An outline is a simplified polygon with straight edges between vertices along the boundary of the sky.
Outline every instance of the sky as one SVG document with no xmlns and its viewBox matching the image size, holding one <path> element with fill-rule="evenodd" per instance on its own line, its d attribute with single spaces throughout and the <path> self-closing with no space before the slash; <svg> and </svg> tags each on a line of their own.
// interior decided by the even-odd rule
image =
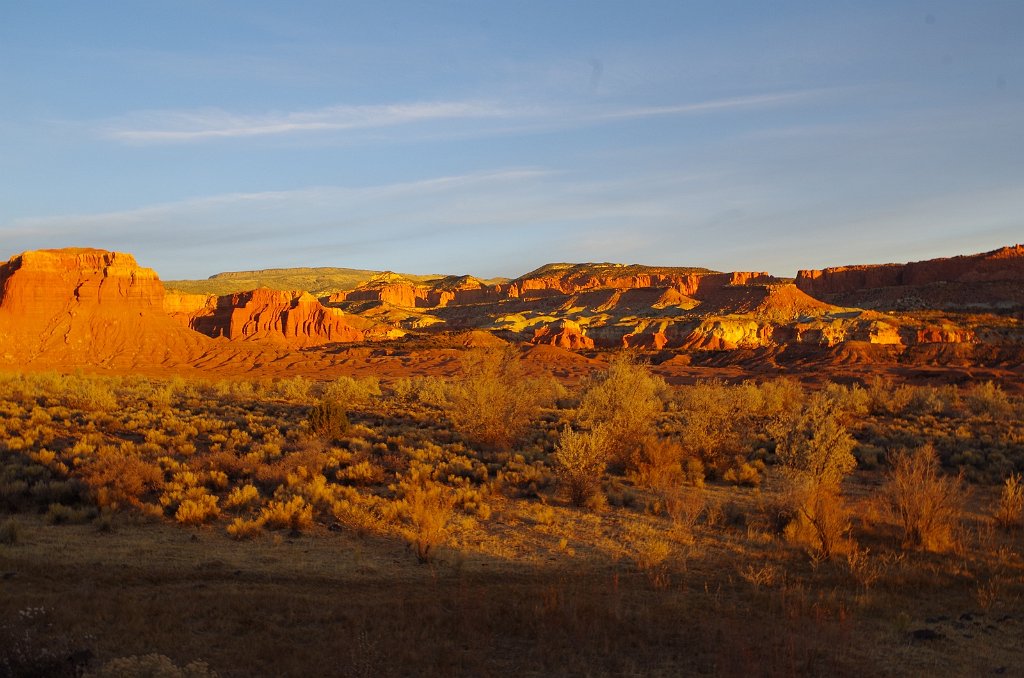
<svg viewBox="0 0 1024 678">
<path fill-rule="evenodd" d="M 225 271 L 301 266 L 334 266 L 408 272 L 514 277 L 549 262 L 603 261 L 765 271 L 790 277 L 800 268 L 907 261 L 984 251 L 1024 241 L 1024 1 L 928 1 L 537 0 L 284 2 L 3 0 L 0 4 L 0 261 L 28 249 L 85 245 L 130 252 L 165 279 L 198 278 Z"/>
</svg>

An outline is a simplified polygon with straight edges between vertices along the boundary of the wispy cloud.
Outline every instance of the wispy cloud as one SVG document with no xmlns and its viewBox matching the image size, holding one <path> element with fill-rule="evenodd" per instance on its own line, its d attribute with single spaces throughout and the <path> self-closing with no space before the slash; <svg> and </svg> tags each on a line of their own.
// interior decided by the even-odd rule
<svg viewBox="0 0 1024 678">
<path fill-rule="evenodd" d="M 324 206 L 338 210 L 358 208 L 368 204 L 385 204 L 398 199 L 409 200 L 454 192 L 478 190 L 488 187 L 513 185 L 555 175 L 553 170 L 526 167 L 505 169 L 362 187 L 318 186 L 283 191 L 237 192 L 165 202 L 132 209 L 92 213 L 21 218 L 13 220 L 8 226 L 0 226 L 0 235 L 12 238 L 32 236 L 45 237 L 88 233 L 90 229 L 109 231 L 151 227 L 155 225 L 173 225 L 176 219 L 184 221 L 178 227 L 187 227 L 187 223 L 202 215 L 216 214 L 221 210 L 244 213 L 248 210 L 294 209 L 298 206 L 309 208 Z M 176 239 L 181 233 L 173 233 L 169 236 Z"/>
<path fill-rule="evenodd" d="M 486 102 L 456 101 L 381 105 L 335 106 L 315 110 L 257 115 L 237 115 L 218 109 L 205 109 L 193 111 L 155 111 L 133 114 L 104 125 L 101 132 L 106 137 L 129 143 L 168 143 L 244 137 L 254 137 L 307 132 L 317 132 L 389 127 L 434 120 L 505 117 L 512 112 Z"/>
<path fill-rule="evenodd" d="M 820 96 L 825 90 L 807 90 L 710 100 L 699 102 L 670 105 L 628 108 L 594 115 L 594 120 L 608 120 L 679 115 L 725 110 L 761 107 L 788 103 Z"/>
<path fill-rule="evenodd" d="M 790 91 L 656 106 L 611 107 L 597 103 L 547 106 L 496 103 L 483 101 L 450 101 L 368 105 L 340 105 L 306 111 L 276 112 L 257 115 L 231 113 L 220 109 L 203 109 L 188 111 L 151 111 L 134 113 L 100 124 L 100 136 L 120 142 L 140 145 L 197 142 L 211 140 L 391 128 L 430 122 L 480 121 L 484 123 L 502 121 L 492 131 L 497 134 L 506 134 L 509 121 L 519 130 L 547 129 L 583 124 L 598 124 L 662 116 L 676 116 L 790 104 L 822 96 L 827 90 Z M 466 134 L 465 127 L 451 131 L 456 135 Z M 473 134 L 486 134 L 488 129 L 474 130 Z"/>
</svg>

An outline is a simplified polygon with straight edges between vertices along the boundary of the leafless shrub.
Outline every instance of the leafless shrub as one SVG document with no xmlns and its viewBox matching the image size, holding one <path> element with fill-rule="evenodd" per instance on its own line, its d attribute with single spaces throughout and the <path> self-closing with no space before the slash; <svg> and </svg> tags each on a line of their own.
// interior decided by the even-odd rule
<svg viewBox="0 0 1024 678">
<path fill-rule="evenodd" d="M 583 506 L 600 491 L 602 478 L 606 468 L 609 455 L 609 438 L 602 425 L 585 432 L 574 431 L 567 426 L 563 431 L 554 454 L 554 460 L 556 472 L 561 482 L 568 492 L 571 500 L 576 506 Z"/>
<path fill-rule="evenodd" d="M 1007 530 L 1020 528 L 1024 519 L 1024 485 L 1021 474 L 1012 474 L 1005 479 L 998 504 L 994 513 L 994 518 L 998 526 Z"/>
<path fill-rule="evenodd" d="M 912 452 L 903 452 L 892 456 L 890 460 L 891 467 L 884 490 L 889 509 L 903 531 L 905 543 L 928 551 L 947 551 L 954 545 L 954 533 L 960 522 L 964 497 L 962 476 L 948 476 L 942 473 L 937 454 L 932 446 L 926 445 Z"/>
<path fill-rule="evenodd" d="M 789 497 L 799 517 L 788 529 L 790 536 L 810 542 L 817 558 L 831 559 L 839 552 L 850 524 L 840 489 L 842 480 L 856 465 L 856 460 L 852 453 L 855 443 L 826 395 L 819 393 L 811 397 L 799 416 L 777 431 L 778 441 L 777 452 L 789 485 Z M 807 527 L 813 536 L 807 540 Z"/>
</svg>

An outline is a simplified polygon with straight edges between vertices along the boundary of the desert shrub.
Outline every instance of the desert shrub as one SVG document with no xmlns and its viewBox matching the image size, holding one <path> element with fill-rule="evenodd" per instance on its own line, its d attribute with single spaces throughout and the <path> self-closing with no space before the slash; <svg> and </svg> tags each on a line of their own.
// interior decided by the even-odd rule
<svg viewBox="0 0 1024 678">
<path fill-rule="evenodd" d="M 226 528 L 227 533 L 233 538 L 237 540 L 242 540 L 254 538 L 260 535 L 263 529 L 263 521 L 259 519 L 247 519 L 239 517 L 234 519 L 230 525 Z"/>
<path fill-rule="evenodd" d="M 412 379 L 414 386 L 415 396 L 418 401 L 426 405 L 443 408 L 447 407 L 449 399 L 448 395 L 449 391 L 449 383 L 442 378 L 433 376 L 417 377 Z"/>
<path fill-rule="evenodd" d="M 417 390 L 415 381 L 409 377 L 403 377 L 394 381 L 391 386 L 391 394 L 396 399 L 404 401 L 409 401 L 415 399 Z"/>
<path fill-rule="evenodd" d="M 116 507 L 123 505 L 138 506 L 143 495 L 158 488 L 163 481 L 163 472 L 161 468 L 140 458 L 131 444 L 122 444 L 119 448 L 109 445 L 100 446 L 94 457 L 88 460 L 83 469 L 83 478 L 91 490 L 98 505 Z"/>
<path fill-rule="evenodd" d="M 948 476 L 942 472 L 938 457 L 933 447 L 926 445 L 912 452 L 905 451 L 895 455 L 890 460 L 891 467 L 884 489 L 884 496 L 891 512 L 903 531 L 905 544 L 929 551 L 945 551 L 953 546 L 955 533 L 960 521 L 964 499 L 962 476 Z"/>
<path fill-rule="evenodd" d="M 907 411 L 914 414 L 921 415 L 938 414 L 952 408 L 952 404 L 939 389 L 929 386 L 914 387 L 911 397 L 907 406 Z"/>
<path fill-rule="evenodd" d="M 347 376 L 341 376 L 325 386 L 321 395 L 322 399 L 335 401 L 349 405 L 361 405 L 370 402 L 374 397 L 378 397 L 382 394 L 379 381 L 376 377 L 357 379 Z"/>
<path fill-rule="evenodd" d="M 786 539 L 808 546 L 813 559 L 829 560 L 842 553 L 849 544 L 848 537 L 851 526 L 849 510 L 842 495 L 837 492 L 819 486 L 800 488 L 789 501 L 796 509 L 782 531 Z"/>
<path fill-rule="evenodd" d="M 1024 483 L 1020 474 L 1011 474 L 1005 479 L 999 501 L 994 512 L 995 523 L 1004 529 L 1015 529 L 1020 528 L 1024 519 Z"/>
<path fill-rule="evenodd" d="M 631 558 L 639 571 L 646 574 L 652 585 L 658 588 L 664 588 L 668 583 L 668 576 L 666 562 L 672 552 L 672 547 L 661 531 L 657 530 L 650 526 L 641 524 L 633 527 L 627 532 L 625 545 Z"/>
<path fill-rule="evenodd" d="M 355 485 L 368 486 L 380 484 L 384 481 L 385 475 L 385 470 L 379 465 L 368 460 L 364 460 L 338 470 L 336 474 L 336 479 L 340 482 Z"/>
<path fill-rule="evenodd" d="M 204 487 L 192 487 L 186 491 L 175 512 L 175 519 L 180 523 L 188 525 L 199 525 L 219 517 L 218 498 L 208 492 Z"/>
<path fill-rule="evenodd" d="M 205 662 L 192 662 L 182 667 L 177 666 L 170 658 L 159 654 L 140 655 L 114 659 L 107 662 L 93 672 L 86 672 L 83 678 L 216 678 L 217 674 L 210 669 Z"/>
<path fill-rule="evenodd" d="M 842 479 L 857 466 L 853 451 L 856 443 L 835 410 L 832 400 L 823 393 L 817 393 L 810 397 L 799 415 L 776 430 L 777 442 L 777 453 L 787 484 L 787 496 L 797 517 L 789 532 L 789 536 L 812 546 L 816 557 L 831 559 L 838 553 L 849 526 L 849 520 L 840 491 Z"/>
<path fill-rule="evenodd" d="M 989 418 L 995 420 L 1009 416 L 1012 412 L 1013 408 L 1008 396 L 997 383 L 989 381 L 972 386 L 965 396 L 965 404 L 973 416 Z"/>
<path fill-rule="evenodd" d="M 738 485 L 752 487 L 758 487 L 762 483 L 765 466 L 764 461 L 758 460 L 751 462 L 741 456 L 735 456 L 733 463 L 726 471 L 723 476 L 723 480 Z"/>
<path fill-rule="evenodd" d="M 313 523 L 313 506 L 307 503 L 302 496 L 294 496 L 288 500 L 274 501 L 267 504 L 261 511 L 259 519 L 262 524 L 271 529 L 289 529 L 294 533 L 298 533 L 311 527 Z"/>
<path fill-rule="evenodd" d="M 632 352 L 622 351 L 612 359 L 606 371 L 591 377 L 585 385 L 578 411 L 579 421 L 593 429 L 599 425 L 603 428 L 609 455 L 608 461 L 620 465 L 628 465 L 631 455 L 652 435 L 657 416 L 663 411 L 663 397 L 668 392 L 664 380 L 651 374 L 647 366 L 639 363 Z"/>
<path fill-rule="evenodd" d="M 118 406 L 118 400 L 111 388 L 111 384 L 109 380 L 96 377 L 89 377 L 80 374 L 63 378 L 63 399 L 71 408 L 95 412 L 114 412 Z"/>
<path fill-rule="evenodd" d="M 582 506 L 600 491 L 602 478 L 606 468 L 610 452 L 608 435 L 604 427 L 600 425 L 590 431 L 580 432 L 574 431 L 567 426 L 561 434 L 553 458 L 556 473 L 562 485 L 568 492 L 571 501 L 577 506 Z"/>
<path fill-rule="evenodd" d="M 818 485 L 837 491 L 843 478 L 856 467 L 856 459 L 852 453 L 856 444 L 839 415 L 835 412 L 829 399 L 819 392 L 809 398 L 800 415 L 778 427 L 775 431 L 777 456 L 789 476 L 800 483 Z"/>
<path fill-rule="evenodd" d="M 519 440 L 535 418 L 541 405 L 550 401 L 549 394 L 525 373 L 515 347 L 506 347 L 498 349 L 472 349 L 463 356 L 461 379 L 448 385 L 447 391 L 448 413 L 456 428 L 471 442 L 494 449 L 506 450 Z"/>
<path fill-rule="evenodd" d="M 680 387 L 676 393 L 676 404 L 681 420 L 680 436 L 684 446 L 691 453 L 698 456 L 705 465 L 716 469 L 741 450 L 744 420 L 746 400 L 739 397 L 739 390 L 728 386 L 720 380 L 713 380 L 686 387 Z"/>
<path fill-rule="evenodd" d="M 677 440 L 669 438 L 652 436 L 646 439 L 633 453 L 630 465 L 634 481 L 640 486 L 658 490 L 663 490 L 680 485 L 685 480 L 683 461 L 687 454 Z"/>
<path fill-rule="evenodd" d="M 449 522 L 453 511 L 454 497 L 450 489 L 444 485 L 430 479 L 428 474 L 422 471 L 414 471 L 409 478 L 400 484 L 402 495 L 400 513 L 411 526 L 405 532 L 407 540 L 414 549 L 418 562 L 425 564 L 433 560 L 437 547 L 445 541 Z"/>
<path fill-rule="evenodd" d="M 666 489 L 663 496 L 665 511 L 675 529 L 685 535 L 690 535 L 701 516 L 705 514 L 707 506 L 707 500 L 703 488 L 676 488 Z"/>
<path fill-rule="evenodd" d="M 281 379 L 275 379 L 271 387 L 267 390 L 269 395 L 279 397 L 286 400 L 301 402 L 309 400 L 312 383 L 307 379 L 301 376 L 294 376 L 296 377 Z"/>
<path fill-rule="evenodd" d="M 0 544 L 13 545 L 18 543 L 21 537 L 21 526 L 15 519 L 11 518 L 0 524 Z"/>
<path fill-rule="evenodd" d="M 345 407 L 339 401 L 325 398 L 311 408 L 308 417 L 309 426 L 311 431 L 318 436 L 327 441 L 337 440 L 348 431 L 350 425 Z"/>
<path fill-rule="evenodd" d="M 786 420 L 796 415 L 805 399 L 805 395 L 802 385 L 794 379 L 788 378 L 776 378 L 760 384 L 756 386 L 756 392 L 747 397 L 756 402 L 751 404 L 751 411 L 755 411 L 759 418 L 768 421 Z"/>
<path fill-rule="evenodd" d="M 697 487 L 704 487 L 706 476 L 706 471 L 702 462 L 698 459 L 694 457 L 689 457 L 683 462 L 684 481 Z"/>
<path fill-rule="evenodd" d="M 868 414 L 871 406 L 871 396 L 867 391 L 857 384 L 846 386 L 830 382 L 823 388 L 823 393 L 832 403 L 834 408 L 842 412 L 848 417 L 861 417 Z"/>
</svg>

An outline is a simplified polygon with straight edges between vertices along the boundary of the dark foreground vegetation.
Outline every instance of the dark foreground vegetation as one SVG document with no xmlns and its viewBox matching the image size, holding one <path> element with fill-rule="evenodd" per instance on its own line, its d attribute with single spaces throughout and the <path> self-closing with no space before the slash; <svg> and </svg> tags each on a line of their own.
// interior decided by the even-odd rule
<svg viewBox="0 0 1024 678">
<path fill-rule="evenodd" d="M 194 381 L 50 374 L 0 375 L 0 675 L 680 675 L 975 675 L 1019 672 L 1024 666 L 1024 483 L 1024 402 L 989 382 L 966 387 L 905 386 L 881 381 L 809 389 L 792 380 L 670 387 L 626 354 L 574 389 L 524 372 L 515 350 L 466 351 L 459 379 L 409 378 L 383 385 L 374 380 Z"/>
</svg>

